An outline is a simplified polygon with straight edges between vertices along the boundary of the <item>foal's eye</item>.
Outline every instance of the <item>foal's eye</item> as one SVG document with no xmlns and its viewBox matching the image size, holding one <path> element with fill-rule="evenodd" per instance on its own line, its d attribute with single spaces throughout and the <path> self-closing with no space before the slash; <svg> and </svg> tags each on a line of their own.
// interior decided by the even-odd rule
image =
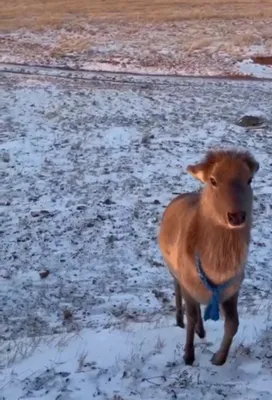
<svg viewBox="0 0 272 400">
<path fill-rule="evenodd" d="M 217 185 L 217 183 L 214 177 L 210 177 L 210 181 L 213 187 L 216 187 Z"/>
<path fill-rule="evenodd" d="M 252 182 L 252 178 L 250 178 L 247 183 L 248 183 L 249 186 Z"/>
</svg>

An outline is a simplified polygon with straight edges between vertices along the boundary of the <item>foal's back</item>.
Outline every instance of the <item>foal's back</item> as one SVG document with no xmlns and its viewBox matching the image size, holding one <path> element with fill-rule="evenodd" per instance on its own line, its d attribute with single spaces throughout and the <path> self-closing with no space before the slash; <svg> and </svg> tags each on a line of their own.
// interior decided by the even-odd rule
<svg viewBox="0 0 272 400">
<path fill-rule="evenodd" d="M 189 250 L 190 244 L 187 240 L 190 240 L 195 228 L 195 220 L 197 215 L 197 211 L 200 198 L 200 192 L 193 192 L 181 194 L 172 200 L 164 212 L 159 233 L 159 245 L 165 261 L 175 275 L 174 270 L 176 270 L 179 264 L 178 260 L 182 254 L 186 254 Z"/>
</svg>

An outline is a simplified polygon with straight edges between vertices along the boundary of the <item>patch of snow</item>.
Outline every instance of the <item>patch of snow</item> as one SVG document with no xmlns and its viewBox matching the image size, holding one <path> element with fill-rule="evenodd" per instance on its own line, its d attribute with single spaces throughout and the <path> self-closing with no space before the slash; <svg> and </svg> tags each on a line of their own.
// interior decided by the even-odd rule
<svg viewBox="0 0 272 400">
<path fill-rule="evenodd" d="M 2 393 L 6 400 L 13 400 L 20 397 L 30 399 L 63 399 L 88 400 L 94 397 L 98 399 L 129 399 L 150 398 L 162 400 L 166 398 L 176 398 L 180 393 L 188 399 L 199 398 L 203 395 L 206 400 L 220 399 L 242 395 L 244 400 L 262 398 L 267 400 L 272 393 L 272 384 L 268 370 L 264 373 L 261 360 L 255 357 L 257 342 L 262 340 L 263 331 L 267 328 L 266 321 L 258 317 L 253 320 L 242 320 L 240 330 L 235 338 L 230 356 L 232 360 L 220 369 L 210 365 L 209 358 L 223 336 L 223 323 L 207 323 L 208 336 L 209 340 L 196 340 L 196 352 L 197 362 L 194 368 L 184 366 L 182 360 L 182 349 L 185 338 L 185 331 L 171 326 L 171 321 L 165 326 L 157 329 L 149 324 L 136 327 L 130 326 L 127 331 L 105 330 L 99 333 L 86 329 L 75 335 L 57 336 L 40 343 L 33 355 L 12 366 L 5 369 L 1 376 Z M 251 348 L 253 352 L 250 358 L 247 353 Z M 8 357 L 13 357 L 13 349 Z"/>
<path fill-rule="evenodd" d="M 247 59 L 240 62 L 238 63 L 238 67 L 240 72 L 244 74 L 250 75 L 259 78 L 267 78 L 272 79 L 272 66 L 260 65 L 256 63 L 254 63 L 251 59 Z"/>
<path fill-rule="evenodd" d="M 264 44 L 260 44 L 256 45 L 257 44 L 250 46 L 248 50 L 247 51 L 247 55 L 248 57 L 253 56 L 257 55 L 256 54 L 260 55 L 262 54 L 266 55 L 267 54 L 267 50 L 265 45 Z"/>
</svg>

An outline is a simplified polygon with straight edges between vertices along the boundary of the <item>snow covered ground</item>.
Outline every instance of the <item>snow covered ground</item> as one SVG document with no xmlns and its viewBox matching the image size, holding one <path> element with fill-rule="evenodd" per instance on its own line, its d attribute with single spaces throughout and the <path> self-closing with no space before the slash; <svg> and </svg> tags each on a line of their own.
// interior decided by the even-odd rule
<svg viewBox="0 0 272 400">
<path fill-rule="evenodd" d="M 192 399 L 219 400 L 224 399 L 271 400 L 272 340 L 271 272 L 272 264 L 271 227 L 272 137 L 271 98 L 272 82 L 231 82 L 216 80 L 110 76 L 106 81 L 99 78 L 90 80 L 47 77 L 31 77 L 3 74 L 1 81 L 1 193 L 0 236 L 0 400 L 65 400 Z M 241 325 L 226 365 L 218 369 L 208 361 L 222 338 L 223 321 L 206 323 L 207 337 L 204 341 L 197 339 L 196 364 L 192 367 L 184 366 L 182 358 L 185 332 L 175 325 L 172 281 L 161 259 L 156 239 L 160 218 L 166 205 L 176 192 L 197 188 L 199 184 L 185 172 L 187 164 L 199 159 L 207 148 L 218 145 L 246 147 L 252 151 L 262 166 L 253 184 L 255 195 L 253 237 L 246 276 L 239 302 Z M 236 125 L 236 121 L 246 113 L 264 117 L 264 125 L 258 129 L 246 129 Z"/>
</svg>

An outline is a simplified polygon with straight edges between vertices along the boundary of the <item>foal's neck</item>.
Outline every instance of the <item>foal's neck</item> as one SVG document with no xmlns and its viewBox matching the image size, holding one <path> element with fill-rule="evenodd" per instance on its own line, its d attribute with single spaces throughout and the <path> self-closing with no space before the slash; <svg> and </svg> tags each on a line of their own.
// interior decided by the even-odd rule
<svg viewBox="0 0 272 400">
<path fill-rule="evenodd" d="M 204 270 L 210 278 L 218 282 L 226 280 L 235 275 L 243 268 L 247 258 L 248 248 L 250 237 L 250 226 L 246 226 L 240 229 L 231 229 L 217 224 L 210 219 L 200 215 L 199 214 L 196 223 L 197 224 L 196 245 L 196 251 L 198 251 Z"/>
</svg>

